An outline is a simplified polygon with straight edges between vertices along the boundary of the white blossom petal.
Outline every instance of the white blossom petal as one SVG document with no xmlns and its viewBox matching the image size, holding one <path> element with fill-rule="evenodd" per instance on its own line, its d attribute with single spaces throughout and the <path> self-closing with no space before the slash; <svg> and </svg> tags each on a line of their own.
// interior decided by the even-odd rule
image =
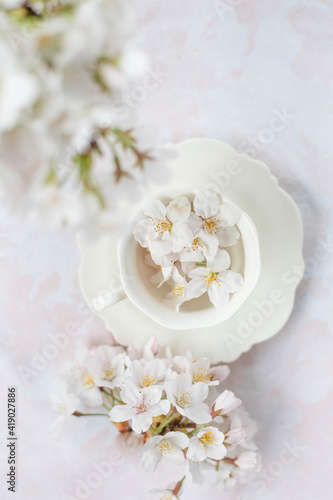
<svg viewBox="0 0 333 500">
<path fill-rule="evenodd" d="M 155 471 L 157 466 L 160 461 L 162 457 L 160 452 L 159 451 L 156 446 L 153 446 L 148 449 L 145 449 L 146 446 L 152 438 L 148 440 L 149 441 L 145 444 L 144 451 L 142 457 L 142 462 L 141 462 L 144 469 L 151 473 Z"/>
<path fill-rule="evenodd" d="M 140 221 L 135 225 L 133 232 L 135 238 L 143 248 L 147 248 L 148 246 L 150 241 L 155 238 L 155 234 L 154 227 L 153 223 L 151 219 L 144 219 Z"/>
<path fill-rule="evenodd" d="M 166 415 L 170 410 L 170 403 L 168 400 L 164 399 L 157 404 L 153 406 L 149 409 L 149 411 L 153 417 L 156 417 L 162 415 Z"/>
<path fill-rule="evenodd" d="M 241 470 L 246 471 L 254 470 L 256 468 L 258 460 L 256 452 L 246 451 L 240 454 L 235 461 L 235 465 L 241 469 Z"/>
<path fill-rule="evenodd" d="M 212 283 L 208 288 L 208 292 L 209 298 L 213 305 L 217 308 L 222 308 L 228 305 L 229 301 L 229 288 L 226 284 L 222 283 Z"/>
<path fill-rule="evenodd" d="M 136 412 L 135 411 L 130 405 L 115 405 L 111 410 L 109 414 L 110 418 L 111 421 L 116 422 L 124 422 L 130 420 L 134 417 Z"/>
<path fill-rule="evenodd" d="M 217 214 L 221 203 L 218 196 L 214 191 L 209 190 L 205 190 L 199 192 L 196 196 L 193 202 L 194 209 L 196 214 L 204 219 L 207 219 Z"/>
<path fill-rule="evenodd" d="M 219 213 L 218 216 L 219 218 L 222 222 L 223 226 L 234 226 L 239 220 L 242 214 L 242 212 L 240 208 L 233 204 L 229 203 L 223 203 L 220 207 Z"/>
<path fill-rule="evenodd" d="M 239 444 L 245 439 L 246 435 L 245 430 L 242 428 L 237 428 L 239 429 L 235 429 L 229 430 L 229 431 L 226 435 L 226 437 L 225 442 L 231 445 L 237 445 Z"/>
<path fill-rule="evenodd" d="M 183 414 L 197 424 L 202 424 L 211 422 L 212 418 L 209 412 L 209 408 L 208 407 L 205 403 L 201 403 L 201 404 L 191 406 L 187 408 L 183 409 Z"/>
<path fill-rule="evenodd" d="M 241 290 L 243 286 L 243 278 L 241 274 L 233 272 L 233 271 L 228 270 L 224 272 L 219 274 L 219 280 L 227 285 L 229 289 L 229 293 L 232 293 L 237 292 Z"/>
<path fill-rule="evenodd" d="M 229 247 L 234 245 L 238 240 L 240 236 L 240 234 L 236 226 L 231 226 L 220 229 L 219 232 L 218 230 L 216 237 L 218 241 L 218 244 L 222 247 Z"/>
<path fill-rule="evenodd" d="M 227 366 L 220 366 L 216 367 L 213 367 L 211 371 L 213 375 L 213 379 L 216 380 L 217 380 L 221 383 L 227 378 L 230 373 L 230 368 Z"/>
<path fill-rule="evenodd" d="M 144 412 L 142 413 L 136 414 L 132 419 L 132 427 L 133 431 L 139 434 L 147 431 L 152 423 L 153 419 L 152 415 L 148 412 Z"/>
<path fill-rule="evenodd" d="M 191 212 L 191 205 L 187 197 L 180 197 L 175 199 L 168 205 L 167 210 L 167 216 L 169 220 L 173 223 L 180 222 L 186 222 Z"/>
<path fill-rule="evenodd" d="M 189 283 L 187 288 L 185 292 L 185 298 L 188 300 L 202 296 L 207 290 L 207 286 L 204 280 L 205 279 L 198 278 L 196 279 L 192 279 Z"/>
<path fill-rule="evenodd" d="M 212 459 L 216 460 L 220 460 L 226 456 L 226 452 L 227 452 L 226 448 L 223 444 L 219 444 L 221 445 L 209 446 L 207 449 L 207 456 Z"/>
<path fill-rule="evenodd" d="M 177 432 L 171 432 L 167 433 L 164 437 L 169 440 L 174 444 L 182 449 L 185 449 L 189 444 L 189 439 L 187 435 L 185 433 L 176 431 Z"/>
<path fill-rule="evenodd" d="M 160 200 L 156 199 L 151 199 L 146 201 L 144 208 L 144 214 L 151 218 L 156 219 L 164 220 L 166 217 L 167 212 L 167 208 L 165 206 Z"/>
<path fill-rule="evenodd" d="M 204 223 L 203 219 L 196 214 L 192 212 L 191 213 L 186 221 L 188 225 L 189 226 L 193 236 L 194 237 L 198 235 L 204 224 Z"/>
<path fill-rule="evenodd" d="M 189 447 L 186 455 L 188 459 L 192 461 L 199 462 L 204 461 L 207 457 L 207 452 L 204 446 L 200 440 L 195 435 L 190 441 Z"/>
<path fill-rule="evenodd" d="M 215 411 L 219 411 L 223 414 L 227 414 L 235 409 L 241 404 L 241 400 L 235 397 L 234 393 L 232 391 L 226 390 L 225 389 L 215 401 L 214 406 Z"/>
<path fill-rule="evenodd" d="M 215 257 L 214 257 L 213 261 L 211 261 L 207 262 L 207 268 L 210 268 L 215 269 L 220 271 L 224 271 L 230 267 L 231 262 L 229 253 L 225 250 L 218 250 Z"/>
<path fill-rule="evenodd" d="M 175 222 L 172 227 L 171 233 L 173 240 L 173 246 L 172 251 L 177 253 L 181 251 L 186 247 L 188 247 L 192 244 L 193 236 L 189 227 L 186 223 L 179 222 Z"/>
</svg>

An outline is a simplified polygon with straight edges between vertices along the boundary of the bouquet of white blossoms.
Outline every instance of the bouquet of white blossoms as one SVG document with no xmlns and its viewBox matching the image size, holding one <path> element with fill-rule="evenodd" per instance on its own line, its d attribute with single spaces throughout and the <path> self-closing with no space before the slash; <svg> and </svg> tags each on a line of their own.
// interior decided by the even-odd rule
<svg viewBox="0 0 333 500">
<path fill-rule="evenodd" d="M 141 191 L 142 185 L 152 178 L 156 181 L 156 167 L 160 164 L 164 165 L 164 152 L 154 148 L 153 134 L 144 127 L 135 127 L 132 118 L 124 117 L 124 108 L 130 116 L 130 109 L 125 107 L 122 96 L 132 82 L 149 70 L 146 58 L 131 42 L 134 23 L 133 8 L 128 0 L 1 0 L 0 8 L 0 200 L 4 200 L 13 211 L 32 220 L 40 220 L 53 227 L 63 226 L 116 229 L 121 225 L 125 209 Z M 153 78 L 149 72 L 144 78 Z"/>
<path fill-rule="evenodd" d="M 183 467 L 181 479 L 173 488 L 164 490 L 155 490 L 165 499 L 177 499 L 184 480 L 189 486 L 194 483 L 201 484 L 208 478 L 228 486 L 248 481 L 260 467 L 259 457 L 255 451 L 256 446 L 252 439 L 258 428 L 241 406 L 241 401 L 229 390 L 218 390 L 218 386 L 225 381 L 229 373 L 228 366 L 211 366 L 208 357 L 194 360 L 190 351 L 184 356 L 173 356 L 169 348 L 162 352 L 153 338 L 142 350 L 131 346 L 125 348 L 119 345 L 101 345 L 94 349 L 81 351 L 65 372 L 65 391 L 60 395 L 53 395 L 52 399 L 58 415 L 52 427 L 54 435 L 58 436 L 68 416 L 103 415 L 111 420 L 123 434 L 135 433 L 141 440 L 143 447 L 142 466 L 152 473 L 162 459 Z M 90 413 L 78 411 L 79 404 L 100 408 L 98 412 Z"/>
<path fill-rule="evenodd" d="M 241 274 L 230 270 L 231 261 L 229 253 L 225 248 L 230 247 L 237 243 L 240 235 L 236 225 L 241 216 L 241 210 L 233 204 L 223 202 L 218 193 L 210 190 L 202 190 L 197 193 L 192 202 L 185 195 L 174 199 L 166 206 L 158 199 L 151 199 L 145 205 L 143 211 L 147 218 L 139 221 L 134 228 L 134 237 L 143 248 L 147 249 L 146 264 L 159 270 L 151 279 L 160 286 L 167 282 L 172 284 L 172 290 L 167 296 L 166 301 L 178 311 L 180 306 L 186 301 L 200 297 L 207 292 L 210 300 L 216 308 L 224 308 L 229 302 L 230 294 L 240 291 L 243 286 L 243 278 Z"/>
</svg>

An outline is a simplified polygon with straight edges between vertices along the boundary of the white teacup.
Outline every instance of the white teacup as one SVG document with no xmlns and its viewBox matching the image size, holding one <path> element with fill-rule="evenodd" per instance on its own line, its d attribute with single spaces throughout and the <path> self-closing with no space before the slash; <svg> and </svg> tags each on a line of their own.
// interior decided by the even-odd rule
<svg viewBox="0 0 333 500">
<path fill-rule="evenodd" d="M 125 294 L 132 302 L 137 307 L 159 324 L 168 328 L 180 330 L 210 327 L 222 323 L 232 317 L 253 291 L 259 279 L 261 270 L 261 263 L 259 241 L 256 229 L 250 217 L 243 212 L 237 226 L 240 233 L 240 237 L 236 244 L 226 249 L 229 253 L 231 258 L 231 265 L 230 269 L 243 275 L 244 283 L 242 290 L 231 295 L 229 304 L 222 309 L 215 308 L 211 303 L 207 295 L 185 302 L 181 307 L 179 313 L 163 302 L 171 288 L 166 284 L 159 288 L 150 279 L 156 272 L 147 265 L 144 260 L 147 251 L 140 246 L 133 236 L 133 229 L 137 222 L 146 217 L 141 210 L 125 231 L 119 241 L 118 252 L 121 279 Z M 186 196 L 192 201 L 198 189 L 190 188 L 178 190 L 166 191 L 155 197 L 167 205 L 171 200 L 179 196 Z M 223 197 L 223 201 L 233 203 L 228 198 Z"/>
</svg>

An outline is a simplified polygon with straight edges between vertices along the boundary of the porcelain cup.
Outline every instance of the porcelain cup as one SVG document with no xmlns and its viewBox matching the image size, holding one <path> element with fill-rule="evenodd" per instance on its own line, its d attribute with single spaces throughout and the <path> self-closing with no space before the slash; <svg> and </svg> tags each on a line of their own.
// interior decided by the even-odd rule
<svg viewBox="0 0 333 500">
<path fill-rule="evenodd" d="M 118 293 L 114 301 L 115 302 L 126 296 L 132 301 L 134 305 L 159 324 L 167 328 L 183 330 L 208 327 L 222 323 L 232 317 L 247 299 L 255 288 L 260 276 L 261 269 L 260 248 L 258 236 L 255 226 L 249 216 L 243 212 L 237 226 L 240 233 L 240 237 L 237 243 L 231 247 L 226 248 L 231 258 L 231 270 L 241 273 L 244 279 L 244 285 L 242 290 L 231 295 L 229 304 L 222 309 L 215 308 L 210 302 L 207 293 L 198 298 L 184 303 L 178 312 L 163 302 L 164 298 L 171 288 L 166 284 L 159 288 L 149 279 L 157 272 L 145 263 L 146 249 L 142 248 L 133 236 L 133 230 L 136 223 L 146 217 L 141 210 L 125 230 L 119 241 L 118 254 L 122 285 L 124 293 Z M 157 198 L 167 205 L 174 198 L 180 196 L 187 196 L 191 202 L 199 189 L 193 188 L 161 192 Z M 232 201 L 223 197 L 223 201 L 232 203 Z"/>
</svg>

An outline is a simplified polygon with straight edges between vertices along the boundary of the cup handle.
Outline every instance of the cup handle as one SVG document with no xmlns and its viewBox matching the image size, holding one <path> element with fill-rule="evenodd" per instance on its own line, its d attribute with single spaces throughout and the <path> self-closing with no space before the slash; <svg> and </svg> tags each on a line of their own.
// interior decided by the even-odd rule
<svg viewBox="0 0 333 500">
<path fill-rule="evenodd" d="M 91 299 L 92 306 L 95 311 L 101 311 L 123 300 L 127 297 L 125 292 L 122 286 L 119 286 L 117 289 L 103 293 Z"/>
</svg>

